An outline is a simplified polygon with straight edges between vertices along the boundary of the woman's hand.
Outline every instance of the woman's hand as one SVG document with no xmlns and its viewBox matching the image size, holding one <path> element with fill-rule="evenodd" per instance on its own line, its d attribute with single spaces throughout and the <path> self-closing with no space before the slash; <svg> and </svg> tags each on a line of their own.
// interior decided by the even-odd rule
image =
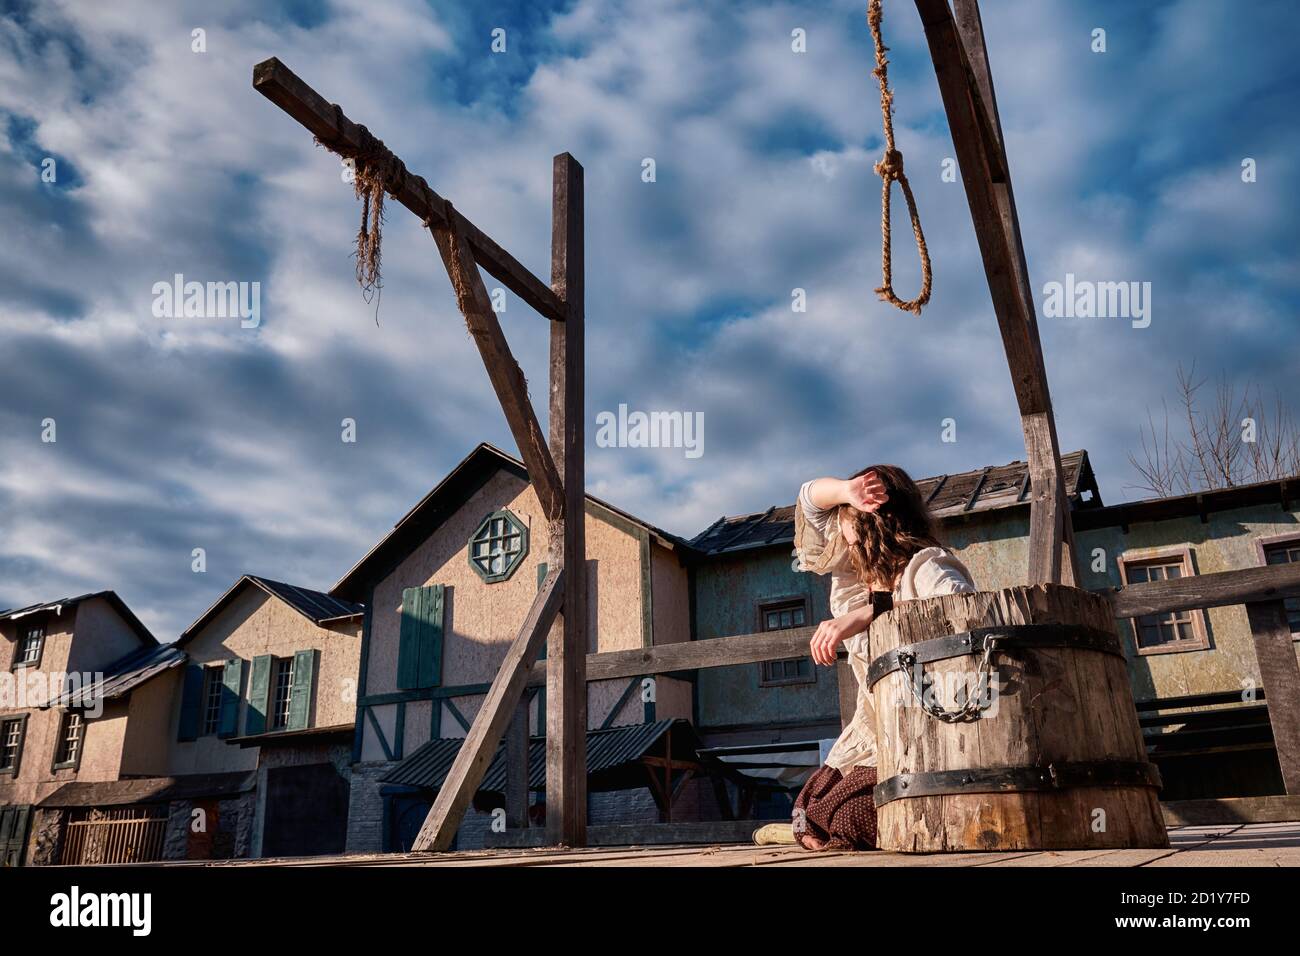
<svg viewBox="0 0 1300 956">
<path fill-rule="evenodd" d="M 862 511 L 874 512 L 889 499 L 883 482 L 876 473 L 870 472 L 852 479 L 820 478 L 810 481 L 808 490 L 810 502 L 818 509 L 826 510 L 842 505 L 850 505 Z"/>
<path fill-rule="evenodd" d="M 828 619 L 820 623 L 810 642 L 810 655 L 816 664 L 830 666 L 835 663 L 839 645 L 849 638 L 867 629 L 873 616 L 873 608 L 870 604 L 836 618 Z"/>
<path fill-rule="evenodd" d="M 844 502 L 863 512 L 875 512 L 888 501 L 888 494 L 884 484 L 875 472 L 869 471 L 862 475 L 844 482 Z"/>
</svg>

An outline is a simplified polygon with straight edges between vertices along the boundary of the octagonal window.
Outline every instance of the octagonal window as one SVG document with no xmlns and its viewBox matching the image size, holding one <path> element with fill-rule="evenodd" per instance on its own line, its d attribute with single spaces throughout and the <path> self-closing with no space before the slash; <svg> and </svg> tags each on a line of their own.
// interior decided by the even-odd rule
<svg viewBox="0 0 1300 956">
<path fill-rule="evenodd" d="M 528 528 L 508 510 L 500 510 L 489 515 L 483 520 L 470 538 L 469 547 L 469 563 L 488 584 L 508 579 L 522 562 L 528 551 Z"/>
</svg>

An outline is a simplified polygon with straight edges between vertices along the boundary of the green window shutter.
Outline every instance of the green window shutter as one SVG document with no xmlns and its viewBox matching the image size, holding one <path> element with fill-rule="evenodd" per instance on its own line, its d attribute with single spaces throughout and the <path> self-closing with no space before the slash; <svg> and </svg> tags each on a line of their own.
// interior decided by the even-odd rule
<svg viewBox="0 0 1300 956">
<path fill-rule="evenodd" d="M 235 736 L 238 728 L 238 723 L 243 660 L 236 658 L 227 661 L 224 666 L 218 736 L 224 738 Z"/>
<path fill-rule="evenodd" d="M 286 729 L 291 730 L 305 729 L 308 725 L 311 710 L 312 692 L 317 651 L 313 650 L 303 650 L 295 653 L 294 658 L 288 725 Z"/>
<path fill-rule="evenodd" d="M 424 588 L 406 588 L 403 592 L 400 621 L 397 685 L 398 689 L 413 689 L 417 687 L 418 646 L 420 627 L 420 613 L 423 602 Z"/>
<path fill-rule="evenodd" d="M 266 728 L 266 718 L 269 702 L 269 688 L 270 676 L 273 659 L 273 655 L 260 655 L 253 659 L 250 679 L 249 698 L 245 721 L 245 733 L 251 735 L 264 733 Z"/>
<path fill-rule="evenodd" d="M 440 685 L 443 632 L 444 586 L 439 584 L 425 587 L 404 589 L 400 623 L 397 685 L 399 689 L 419 689 L 435 687 Z"/>
<path fill-rule="evenodd" d="M 178 737 L 179 741 L 195 741 L 198 736 L 204 681 L 203 667 L 196 664 L 186 665 L 184 673 L 181 708 Z"/>
<path fill-rule="evenodd" d="M 441 675 L 443 638 L 444 585 L 434 585 L 425 589 L 424 614 L 418 674 L 419 687 L 439 687 Z"/>
</svg>

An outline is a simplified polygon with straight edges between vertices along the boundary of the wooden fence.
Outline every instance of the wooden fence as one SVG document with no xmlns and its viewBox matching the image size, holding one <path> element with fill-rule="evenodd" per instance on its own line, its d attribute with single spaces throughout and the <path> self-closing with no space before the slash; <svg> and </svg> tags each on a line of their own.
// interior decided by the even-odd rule
<svg viewBox="0 0 1300 956">
<path fill-rule="evenodd" d="M 161 860 L 167 820 L 167 808 L 143 806 L 106 810 L 93 809 L 75 810 L 67 823 L 59 862 L 64 865 L 78 865 L 145 862 Z"/>
</svg>

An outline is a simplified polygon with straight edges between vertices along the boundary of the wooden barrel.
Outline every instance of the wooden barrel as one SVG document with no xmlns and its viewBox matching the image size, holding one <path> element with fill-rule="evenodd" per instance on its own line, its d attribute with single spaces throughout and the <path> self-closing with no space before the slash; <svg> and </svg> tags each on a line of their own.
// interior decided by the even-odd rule
<svg viewBox="0 0 1300 956">
<path fill-rule="evenodd" d="M 1168 839 L 1158 802 L 1159 774 L 1147 757 L 1110 605 L 1106 598 L 1070 587 L 1044 585 L 939 597 L 902 603 L 873 622 L 869 634 L 871 665 L 868 676 L 878 738 L 878 784 L 875 791 L 881 850 L 916 852 L 1167 847 Z M 988 673 L 986 693 L 979 693 L 980 673 Z"/>
</svg>

